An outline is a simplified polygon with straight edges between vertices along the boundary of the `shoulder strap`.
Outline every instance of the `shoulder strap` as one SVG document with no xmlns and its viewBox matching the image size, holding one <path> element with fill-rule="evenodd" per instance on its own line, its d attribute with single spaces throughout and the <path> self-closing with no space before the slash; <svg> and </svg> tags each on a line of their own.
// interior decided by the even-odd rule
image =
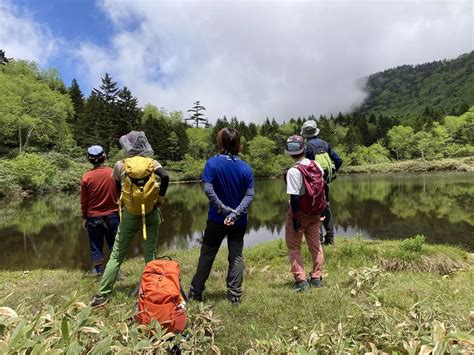
<svg viewBox="0 0 474 355">
<path fill-rule="evenodd" d="M 306 141 L 306 143 L 312 150 L 314 154 L 316 150 L 317 149 L 315 145 L 312 143 L 308 141 L 307 143 Z"/>
<path fill-rule="evenodd" d="M 317 146 L 314 144 L 308 141 L 307 144 L 308 145 L 312 148 L 314 155 L 324 153 L 326 152 L 326 148 L 325 150 L 324 146 Z"/>
</svg>

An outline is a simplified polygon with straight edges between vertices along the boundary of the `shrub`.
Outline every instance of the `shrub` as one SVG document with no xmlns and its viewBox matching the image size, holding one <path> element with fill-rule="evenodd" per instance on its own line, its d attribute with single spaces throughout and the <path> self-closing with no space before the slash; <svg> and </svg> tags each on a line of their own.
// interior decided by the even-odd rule
<svg viewBox="0 0 474 355">
<path fill-rule="evenodd" d="M 420 253 L 422 250 L 425 243 L 425 237 L 422 235 L 416 235 L 415 237 L 402 240 L 400 243 L 400 247 L 402 251 L 410 253 Z"/>
<path fill-rule="evenodd" d="M 37 191 L 45 189 L 53 184 L 57 174 L 58 169 L 52 162 L 35 153 L 29 154 L 22 154 L 10 161 L 10 165 L 14 178 L 23 189 Z"/>
<path fill-rule="evenodd" d="M 170 173 L 172 181 L 181 180 L 187 181 L 192 180 L 200 180 L 205 164 L 205 160 L 197 160 L 193 159 L 191 155 L 186 154 L 184 160 L 180 161 L 174 161 L 167 164 L 166 168 Z"/>
</svg>

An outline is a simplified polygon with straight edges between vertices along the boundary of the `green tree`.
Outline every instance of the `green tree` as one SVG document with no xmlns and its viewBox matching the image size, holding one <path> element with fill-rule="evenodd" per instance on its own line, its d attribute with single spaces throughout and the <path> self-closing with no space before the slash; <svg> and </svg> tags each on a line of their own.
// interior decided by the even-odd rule
<svg viewBox="0 0 474 355">
<path fill-rule="evenodd" d="M 44 150 L 54 147 L 61 149 L 71 145 L 72 141 L 66 119 L 73 114 L 73 108 L 70 98 L 56 90 L 52 90 L 47 83 L 38 78 L 33 65 L 22 62 L 11 61 L 3 66 L 6 70 L 0 72 L 0 122 L 2 127 L 0 134 L 4 146 L 16 146 L 20 152 L 26 151 L 32 146 Z"/>
<path fill-rule="evenodd" d="M 77 144 L 82 146 L 83 145 L 81 133 L 83 130 L 84 118 L 85 102 L 83 94 L 76 80 L 77 79 L 73 79 L 71 85 L 71 86 L 68 90 L 69 95 L 73 104 L 74 112 L 67 120 L 68 123 L 74 138 Z"/>
<path fill-rule="evenodd" d="M 420 131 L 415 134 L 414 133 L 413 139 L 414 145 L 416 148 L 417 152 L 421 155 L 422 159 L 425 159 L 426 155 L 432 153 L 433 143 L 434 138 L 432 134 L 430 132 L 426 131 Z"/>
<path fill-rule="evenodd" d="M 169 135 L 166 140 L 167 146 L 167 153 L 171 160 L 173 161 L 178 160 L 177 158 L 180 150 L 179 147 L 179 141 L 176 132 L 172 131 Z"/>
<path fill-rule="evenodd" d="M 127 126 L 126 122 L 122 122 L 118 113 L 117 101 L 118 99 L 118 91 L 117 82 L 113 81 L 112 76 L 107 73 L 101 79 L 101 84 L 99 88 L 94 88 L 90 96 L 94 95 L 94 100 L 97 100 L 94 104 L 96 117 L 88 117 L 89 121 L 94 120 L 97 133 L 101 144 L 108 151 L 113 147 L 118 147 L 119 130 L 123 130 L 123 125 Z"/>
<path fill-rule="evenodd" d="M 412 143 L 413 133 L 413 128 L 409 127 L 398 125 L 389 130 L 387 134 L 389 141 L 389 147 L 396 152 L 396 156 L 397 160 L 403 157 L 409 157 L 410 149 Z"/>
<path fill-rule="evenodd" d="M 213 131 L 209 128 L 187 128 L 186 132 L 190 142 L 192 142 L 192 146 L 193 148 L 190 152 L 191 156 L 195 159 L 207 159 L 212 153 L 213 147 L 210 143 L 210 136 Z"/>
<path fill-rule="evenodd" d="M 357 147 L 354 153 L 350 157 L 351 163 L 354 165 L 358 165 L 375 164 L 386 163 L 390 161 L 389 155 L 389 151 L 379 143 L 375 143 L 369 147 L 361 146 Z"/>
<path fill-rule="evenodd" d="M 132 93 L 126 86 L 117 92 L 117 109 L 118 115 L 119 127 L 117 127 L 116 135 L 120 136 L 130 131 L 135 130 L 139 130 L 141 122 L 142 112 L 138 105 L 138 99 L 132 95 Z"/>
<path fill-rule="evenodd" d="M 202 123 L 206 128 L 208 125 L 207 119 L 204 118 L 204 114 L 205 113 L 201 112 L 206 110 L 206 108 L 200 104 L 200 101 L 195 101 L 197 102 L 194 102 L 193 108 L 188 110 L 188 112 L 192 115 L 184 120 L 186 121 L 190 121 L 198 128 L 200 123 Z"/>
</svg>

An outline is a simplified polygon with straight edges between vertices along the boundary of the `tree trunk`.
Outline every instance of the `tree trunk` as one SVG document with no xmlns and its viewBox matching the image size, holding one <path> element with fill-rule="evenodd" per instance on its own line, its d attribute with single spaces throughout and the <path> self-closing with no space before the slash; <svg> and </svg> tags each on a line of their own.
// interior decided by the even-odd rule
<svg viewBox="0 0 474 355">
<path fill-rule="evenodd" d="M 22 142 L 21 129 L 21 125 L 19 128 L 18 138 L 19 136 L 19 152 L 21 155 L 22 151 Z"/>
<path fill-rule="evenodd" d="M 23 150 L 26 152 L 29 146 L 31 136 L 34 130 L 35 129 L 31 128 L 28 131 L 27 136 L 26 134 L 25 142 L 23 146 Z"/>
</svg>

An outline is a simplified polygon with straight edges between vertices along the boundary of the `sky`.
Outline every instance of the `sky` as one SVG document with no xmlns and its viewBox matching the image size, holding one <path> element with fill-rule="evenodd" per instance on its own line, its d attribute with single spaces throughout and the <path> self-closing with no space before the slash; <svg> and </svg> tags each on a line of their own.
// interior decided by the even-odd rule
<svg viewBox="0 0 474 355">
<path fill-rule="evenodd" d="M 207 108 L 207 115 L 211 123 L 224 115 L 237 117 L 248 122 L 261 123 L 267 117 L 275 117 L 280 123 L 293 117 L 346 112 L 357 106 L 364 98 L 363 79 L 373 73 L 404 64 L 419 64 L 430 61 L 455 58 L 461 54 L 474 50 L 474 0 L 406 0 L 258 1 L 216 0 L 212 1 L 88 0 L 0 0 L 0 48 L 6 51 L 7 57 L 34 60 L 42 67 L 54 67 L 59 70 L 67 86 L 75 77 L 87 97 L 91 88 L 100 86 L 100 78 L 108 71 L 121 86 L 129 87 L 142 106 L 148 103 L 173 111 L 187 111 L 197 99 Z"/>
</svg>

